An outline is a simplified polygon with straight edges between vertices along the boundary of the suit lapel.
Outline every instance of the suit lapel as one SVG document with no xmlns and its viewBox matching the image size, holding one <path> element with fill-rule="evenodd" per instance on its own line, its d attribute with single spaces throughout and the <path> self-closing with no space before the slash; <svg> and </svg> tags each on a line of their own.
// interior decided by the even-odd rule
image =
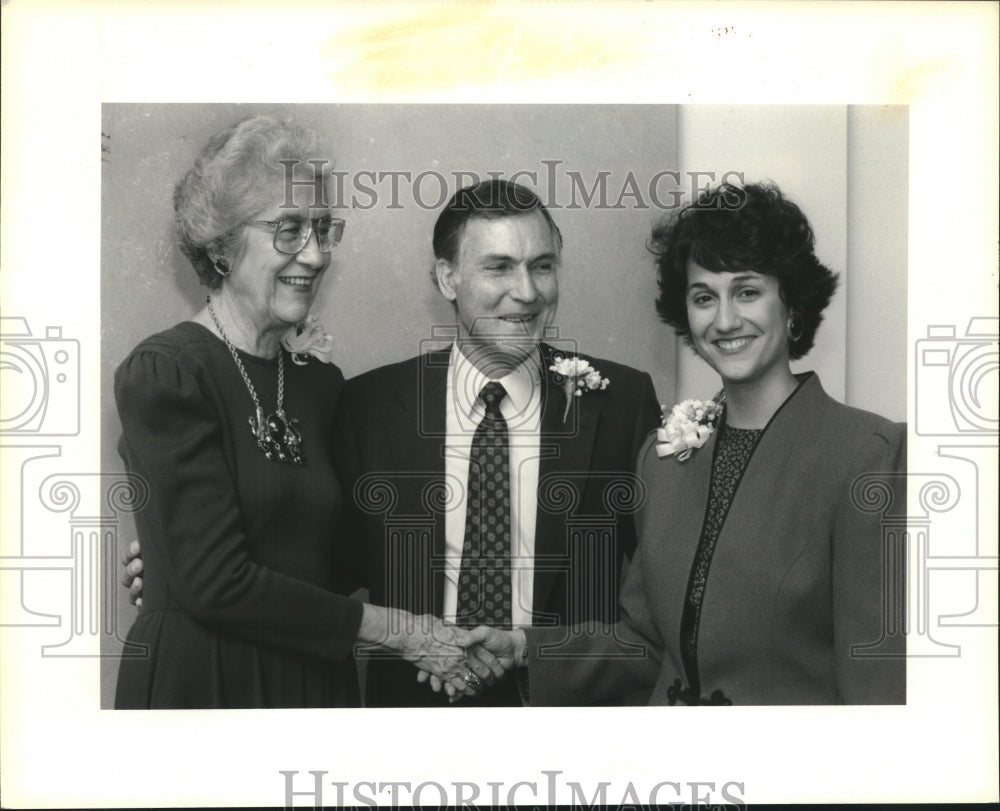
<svg viewBox="0 0 1000 811">
<path fill-rule="evenodd" d="M 412 375 L 401 379 L 394 396 L 401 417 L 395 426 L 387 426 L 395 438 L 393 456 L 396 470 L 427 474 L 418 484 L 444 481 L 445 461 L 447 378 L 450 348 L 421 356 L 411 368 Z M 561 480 L 581 495 L 590 469 L 596 436 L 600 425 L 602 397 L 574 397 L 564 422 L 566 398 L 562 385 L 555 383 L 549 370 L 551 347 L 542 345 L 542 406 L 539 473 L 539 493 Z M 567 513 L 544 508 L 545 498 L 539 496 L 536 511 L 535 548 L 536 565 L 533 594 L 533 611 L 543 611 L 557 577 L 566 567 L 568 547 Z M 439 616 L 443 610 L 445 538 L 443 510 L 433 510 L 432 560 L 423 580 L 434 596 L 433 609 Z M 408 511 L 423 506 L 419 491 L 411 494 L 411 503 L 401 506 Z"/>
<path fill-rule="evenodd" d="M 564 421 L 566 397 L 563 387 L 555 382 L 549 369 L 552 348 L 543 344 L 542 391 L 543 402 L 541 424 L 538 505 L 536 510 L 535 553 L 536 565 L 533 592 L 533 612 L 547 610 L 547 601 L 561 568 L 565 569 L 569 547 L 567 523 L 568 514 L 544 506 L 551 500 L 545 497 L 546 490 L 557 482 L 564 481 L 581 496 L 586 483 L 585 475 L 590 469 L 595 440 L 601 417 L 600 409 L 601 397 L 574 397 Z"/>
</svg>

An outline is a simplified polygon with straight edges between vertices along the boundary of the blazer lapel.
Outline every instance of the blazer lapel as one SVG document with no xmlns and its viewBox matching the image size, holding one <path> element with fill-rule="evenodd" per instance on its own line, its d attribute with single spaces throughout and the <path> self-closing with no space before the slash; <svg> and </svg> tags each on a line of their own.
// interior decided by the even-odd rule
<svg viewBox="0 0 1000 811">
<path fill-rule="evenodd" d="M 647 488 L 647 503 L 641 515 L 640 542 L 643 547 L 644 565 L 652 575 L 664 605 L 666 622 L 670 627 L 662 634 L 668 645 L 667 654 L 673 659 L 679 673 L 683 673 L 679 632 L 692 565 L 699 542 L 707 508 L 717 432 L 713 432 L 708 441 L 685 461 L 679 462 L 675 456 L 659 458 L 651 454 L 642 472 Z"/>
<path fill-rule="evenodd" d="M 548 489 L 560 481 L 567 483 L 571 490 L 582 496 L 591 463 L 595 440 L 601 417 L 599 396 L 574 397 L 567 415 L 565 393 L 562 385 L 556 383 L 548 367 L 551 348 L 543 344 L 542 395 L 543 399 L 540 444 L 539 480 L 537 497 L 535 540 L 535 569 L 533 593 L 533 612 L 545 611 L 548 597 L 561 570 L 565 571 L 569 549 L 567 519 L 572 515 L 545 506 L 553 500 L 545 495 Z"/>
</svg>

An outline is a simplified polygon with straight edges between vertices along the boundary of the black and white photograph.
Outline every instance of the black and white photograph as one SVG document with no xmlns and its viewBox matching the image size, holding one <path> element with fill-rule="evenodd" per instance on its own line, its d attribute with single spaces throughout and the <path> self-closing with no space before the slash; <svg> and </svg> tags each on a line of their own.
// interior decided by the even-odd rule
<svg viewBox="0 0 1000 811">
<path fill-rule="evenodd" d="M 580 705 L 905 703 L 902 552 L 888 522 L 905 511 L 906 109 L 861 107 L 705 108 L 599 105 L 361 106 L 107 105 L 104 118 L 102 285 L 103 466 L 136 489 L 135 529 L 119 539 L 133 610 L 123 598 L 114 625 L 129 630 L 110 704 L 123 709 Z M 701 132 L 741 132 L 696 168 L 678 162 Z M 878 202 L 885 228 L 865 254 L 865 221 L 849 215 L 848 199 L 857 211 Z M 864 296 L 889 304 L 868 324 L 861 304 L 848 341 L 848 303 Z M 773 163 L 752 147 L 777 130 L 788 140 Z M 827 232 L 817 238 L 796 193 Z M 339 153 L 319 133 L 358 144 Z M 486 397 L 503 385 L 492 425 Z M 898 422 L 859 409 L 869 403 L 895 414 Z M 160 205 L 141 205 L 157 187 L 165 190 Z M 135 233 L 164 234 L 137 247 Z M 862 347 L 882 345 L 877 364 Z M 353 657 L 364 663 L 363 695 Z"/>
<path fill-rule="evenodd" d="M 51 110 L 13 119 L 6 91 L 3 327 L 4 616 L 4 778 L 14 805 L 607 805 L 611 806 L 995 799 L 997 549 L 995 510 L 998 346 L 996 267 L 996 80 L 985 105 L 958 84 L 998 46 L 988 35 L 958 58 L 946 36 L 935 59 L 912 62 L 913 42 L 933 43 L 929 18 L 908 3 L 887 4 L 884 19 L 858 8 L 867 75 L 830 75 L 850 30 L 830 7 L 756 19 L 738 7 L 647 3 L 588 7 L 573 21 L 554 3 L 510 21 L 511 3 L 458 8 L 293 5 L 331 27 L 273 26 L 263 6 L 219 42 L 226 14 L 101 12 L 78 98 L 67 94 L 68 133 L 60 161 L 25 160 L 61 143 Z M 57 6 L 4 10 L 28 43 Z M 54 237 L 70 248 L 45 277 L 24 273 Z M 876 46 L 894 18 L 915 32 L 911 45 Z M 770 47 L 797 30 L 816 38 L 815 54 Z M 281 60 L 275 37 L 294 28 L 303 57 Z M 53 210 L 47 177 L 61 177 L 72 206 Z M 972 4 L 955 13 L 956 30 L 997 10 Z M 965 761 L 944 739 L 974 741 L 980 756 Z M 143 39 L 151 30 L 189 38 L 186 48 Z M 12 81 L 5 88 L 53 87 L 52 76 Z M 166 81 L 153 65 L 170 54 L 179 81 Z M 736 70 L 752 54 L 763 81 Z M 681 49 L 656 57 L 659 34 Z M 22 48 L 13 64 L 39 64 Z"/>
</svg>

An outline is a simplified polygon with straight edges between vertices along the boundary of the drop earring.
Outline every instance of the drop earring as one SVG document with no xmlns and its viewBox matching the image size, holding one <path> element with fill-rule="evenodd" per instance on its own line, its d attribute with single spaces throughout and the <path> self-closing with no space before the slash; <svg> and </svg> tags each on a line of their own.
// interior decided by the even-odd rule
<svg viewBox="0 0 1000 811">
<path fill-rule="evenodd" d="M 213 261 L 213 265 L 215 272 L 222 277 L 229 277 L 231 274 L 231 269 L 227 260 L 223 257 L 219 257 Z"/>
</svg>

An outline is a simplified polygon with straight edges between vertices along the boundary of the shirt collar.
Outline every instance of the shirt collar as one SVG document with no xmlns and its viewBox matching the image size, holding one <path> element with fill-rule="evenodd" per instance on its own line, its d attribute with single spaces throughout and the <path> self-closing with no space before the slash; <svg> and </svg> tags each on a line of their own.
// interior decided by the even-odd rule
<svg viewBox="0 0 1000 811">
<path fill-rule="evenodd" d="M 454 402 L 461 414 L 469 419 L 484 409 L 478 394 L 486 383 L 495 380 L 503 385 L 514 409 L 519 413 L 527 412 L 533 396 L 540 392 L 541 373 L 540 368 L 540 352 L 537 350 L 528 355 L 522 363 L 510 372 L 499 378 L 491 378 L 482 373 L 463 353 L 456 342 L 452 347 L 450 362 L 452 377 Z"/>
</svg>

